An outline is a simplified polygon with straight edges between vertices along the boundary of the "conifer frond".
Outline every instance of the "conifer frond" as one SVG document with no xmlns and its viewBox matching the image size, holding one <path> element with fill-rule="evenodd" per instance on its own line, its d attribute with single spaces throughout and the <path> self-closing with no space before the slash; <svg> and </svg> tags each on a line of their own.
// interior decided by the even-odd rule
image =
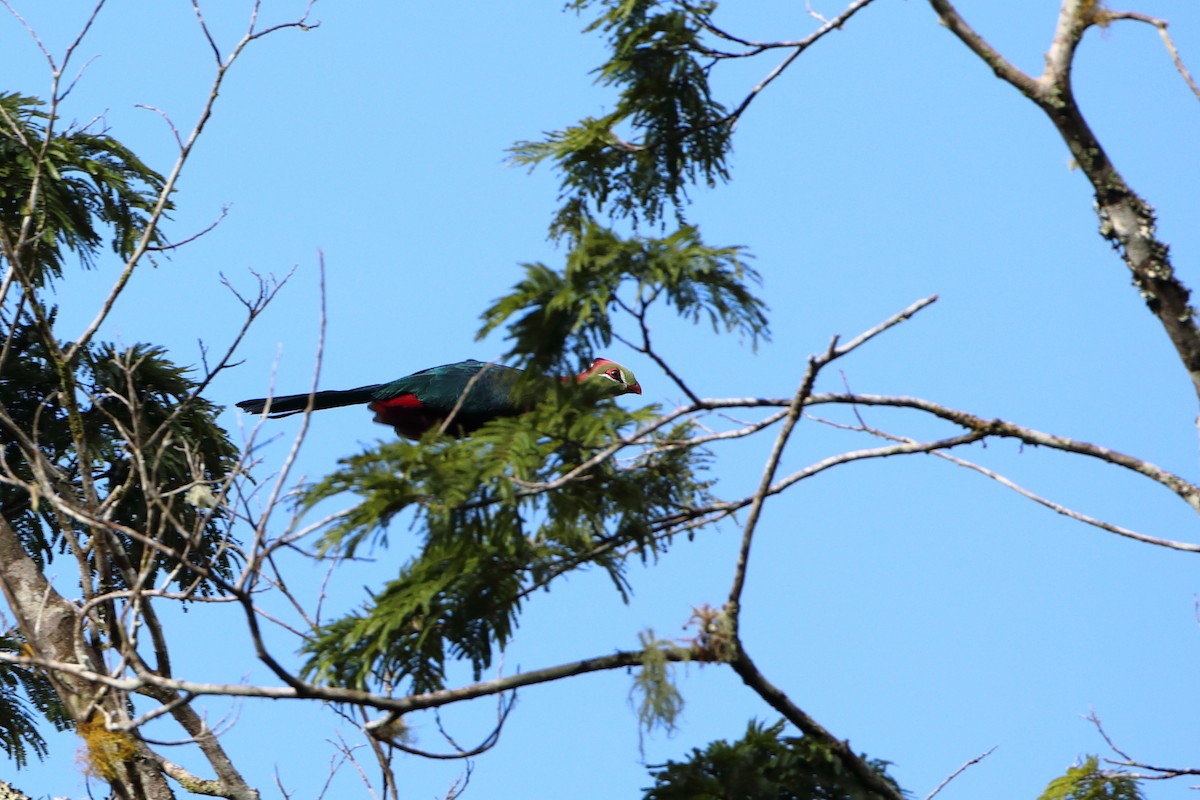
<svg viewBox="0 0 1200 800">
<path fill-rule="evenodd" d="M 612 345 L 615 317 L 628 316 L 627 308 L 646 307 L 661 300 L 679 316 L 695 323 L 708 322 L 716 333 L 735 333 L 755 343 L 770 336 L 765 304 L 749 288 L 760 280 L 740 246 L 716 247 L 704 244 L 696 227 L 684 226 L 666 237 L 625 236 L 589 222 L 569 253 L 564 267 L 558 271 L 539 263 L 525 265 L 525 277 L 483 313 L 480 338 L 506 324 L 511 347 L 505 357 L 526 363 L 538 371 L 561 369 L 561 364 L 585 362 L 590 354 Z"/>
</svg>

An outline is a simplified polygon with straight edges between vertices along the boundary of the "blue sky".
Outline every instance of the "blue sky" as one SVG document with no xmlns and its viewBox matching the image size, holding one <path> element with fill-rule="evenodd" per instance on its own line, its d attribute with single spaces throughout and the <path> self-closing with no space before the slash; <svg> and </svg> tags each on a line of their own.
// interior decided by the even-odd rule
<svg viewBox="0 0 1200 800">
<path fill-rule="evenodd" d="M 687 214 L 712 244 L 746 244 L 763 276 L 774 338 L 758 349 L 666 317 L 653 321 L 660 350 L 701 396 L 791 395 L 811 354 L 836 334 L 851 336 L 931 293 L 938 303 L 838 364 L 855 391 L 911 395 L 1125 451 L 1197 478 L 1196 397 L 1166 338 L 1130 286 L 1125 268 L 1097 233 L 1089 188 L 1049 123 L 942 28 L 925 2 L 880 0 L 800 59 L 740 120 L 729 185 L 694 192 Z M 184 363 L 198 362 L 197 339 L 219 348 L 240 316 L 219 275 L 248 290 L 251 272 L 295 275 L 243 345 L 244 363 L 213 385 L 212 399 L 227 404 L 268 390 L 303 391 L 310 383 L 319 321 L 318 252 L 324 252 L 328 303 L 322 387 L 356 387 L 465 357 L 495 358 L 506 349 L 499 336 L 475 343 L 479 312 L 519 277 L 518 263 L 562 258 L 544 236 L 558 188 L 554 174 L 506 167 L 505 147 L 612 107 L 613 97 L 590 81 L 602 44 L 558 4 L 322 4 L 316 31 L 282 32 L 257 43 L 235 68 L 180 187 L 171 233 L 182 239 L 231 209 L 217 230 L 139 275 L 103 333 L 112 340 L 162 342 Z M 853 464 L 804 483 L 768 505 L 751 562 L 743 625 L 747 647 L 765 672 L 803 708 L 858 749 L 891 761 L 900 784 L 921 798 L 964 761 L 997 746 L 941 797 L 1033 797 L 1083 753 L 1109 753 L 1084 716 L 1093 708 L 1126 751 L 1151 763 L 1200 767 L 1200 693 L 1193 680 L 1200 651 L 1195 556 L 1135 544 L 1060 517 L 988 481 L 930 457 Z M 687 705 L 677 734 L 639 737 L 626 674 L 591 676 L 523 691 L 498 747 L 475 761 L 468 797 L 633 797 L 648 781 L 644 767 L 776 717 L 726 669 L 693 667 L 679 671 Z M 1200 286 L 1200 104 L 1177 75 L 1153 27 L 1128 22 L 1089 33 L 1076 61 L 1076 96 L 1119 170 L 1159 212 L 1160 231 L 1185 282 Z M 89 62 L 65 112 L 80 121 L 102 114 L 114 134 L 160 170 L 173 158 L 171 135 L 147 103 L 190 128 L 210 83 L 213 61 L 185 3 L 114 4 L 102 14 L 75 64 Z M 635 599 L 624 606 L 601 574 L 580 574 L 532 600 L 503 662 L 506 674 L 636 646 L 639 630 L 677 636 L 694 607 L 726 596 L 739 532 L 729 524 L 677 545 L 659 564 L 633 570 Z M 1163 489 L 1109 467 L 997 441 L 959 453 L 1078 510 L 1155 535 L 1200 542 L 1193 512 Z M 274 776 L 297 797 L 316 797 L 335 753 L 327 740 L 355 732 L 327 710 L 295 703 L 210 703 L 210 720 L 235 715 L 226 746 L 265 797 L 278 797 Z M 176 643 L 189 678 L 264 681 L 232 613 L 202 607 L 182 617 Z M 1058 10 L 1053 2 L 963 2 L 961 13 L 1018 66 L 1038 71 Z M 390 433 L 358 408 L 317 415 L 297 467 L 311 478 Z M 816 28 L 800 2 L 762 0 L 721 11 L 725 27 L 751 39 L 797 38 Z M 20 26 L 0 16 L 2 88 L 44 95 L 49 71 Z M 340 570 L 329 603 L 349 609 L 392 574 L 411 546 L 398 529 L 376 563 Z M 55 739 L 51 760 L 15 777 L 32 794 L 85 797 L 70 736 Z M 111 264 L 60 285 L 64 337 L 84 324 L 115 271 Z M 717 451 L 718 491 L 735 497 L 755 484 L 770 441 Z M 1184 59 L 1200 73 L 1200 6 L 1159 1 L 1122 6 L 1167 18 Z M 84 4 L 17 5 L 52 51 L 60 52 L 86 17 Z M 789 470 L 866 442 L 804 421 L 784 460 Z M 398 766 L 405 798 L 442 797 L 464 766 L 407 759 Z M 648 401 L 672 406 L 681 397 L 652 365 L 618 347 L 607 353 L 637 371 Z M 485 736 L 494 711 L 487 701 L 443 715 L 464 745 Z M 775 63 L 736 63 L 714 85 L 733 104 Z M 244 28 L 245 2 L 206 8 L 225 51 Z M 927 421 L 880 409 L 867 420 L 898 434 L 929 434 Z M 351 767 L 342 768 L 331 797 L 367 796 Z M 282 420 L 266 466 L 281 461 L 297 423 Z M 433 719 L 412 718 L 419 745 L 442 750 Z M 1151 800 L 1192 796 L 1183 781 L 1146 786 Z M 300 3 L 264 2 L 263 18 L 282 21 L 299 13 Z M 301 566 L 295 580 L 316 592 L 324 573 Z M 252 421 L 226 412 L 231 430 Z M 841 388 L 835 369 L 820 388 Z"/>
</svg>

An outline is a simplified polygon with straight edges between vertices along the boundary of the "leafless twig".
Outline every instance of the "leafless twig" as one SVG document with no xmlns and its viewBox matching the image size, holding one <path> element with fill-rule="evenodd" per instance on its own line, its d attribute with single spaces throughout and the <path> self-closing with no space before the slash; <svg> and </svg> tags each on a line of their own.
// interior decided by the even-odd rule
<svg viewBox="0 0 1200 800">
<path fill-rule="evenodd" d="M 1105 9 L 1100 11 L 1100 24 L 1104 24 L 1108 21 L 1123 20 L 1131 20 L 1138 21 L 1152 25 L 1157 29 L 1177 70 L 1196 97 L 1200 100 L 1200 88 L 1184 64 L 1174 43 L 1168 32 L 1168 21 L 1137 12 L 1127 11 L 1113 11 Z"/>
<path fill-rule="evenodd" d="M 1093 709 L 1084 717 L 1095 726 L 1098 732 L 1109 746 L 1121 758 L 1117 759 L 1104 758 L 1105 763 L 1136 770 L 1142 770 L 1142 772 L 1122 773 L 1133 779 L 1150 780 L 1167 780 L 1179 777 L 1200 775 L 1200 768 L 1177 768 L 1152 765 L 1132 758 L 1125 751 L 1118 747 L 1106 731 Z"/>
<path fill-rule="evenodd" d="M 970 767 L 980 762 L 997 749 L 997 746 L 993 746 L 986 751 L 968 760 L 948 776 L 932 791 L 926 796 L 925 800 L 930 800 L 934 797 L 953 780 Z"/>
</svg>

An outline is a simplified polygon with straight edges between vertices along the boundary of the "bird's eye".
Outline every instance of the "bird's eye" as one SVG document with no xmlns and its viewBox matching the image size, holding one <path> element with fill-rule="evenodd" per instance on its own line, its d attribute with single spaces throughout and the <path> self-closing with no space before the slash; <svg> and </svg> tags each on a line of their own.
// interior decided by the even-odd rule
<svg viewBox="0 0 1200 800">
<path fill-rule="evenodd" d="M 609 377 L 615 381 L 619 382 L 623 382 L 621 373 L 619 369 L 615 368 L 608 370 L 605 374 Z"/>
</svg>

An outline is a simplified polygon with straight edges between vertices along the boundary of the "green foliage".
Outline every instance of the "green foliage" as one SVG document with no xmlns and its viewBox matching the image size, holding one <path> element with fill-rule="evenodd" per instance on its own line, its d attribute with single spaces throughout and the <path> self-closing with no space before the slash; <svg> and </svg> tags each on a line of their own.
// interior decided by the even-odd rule
<svg viewBox="0 0 1200 800">
<path fill-rule="evenodd" d="M 623 237 L 597 223 L 595 217 L 606 209 L 611 217 L 660 222 L 668 205 L 675 206 L 677 218 L 689 183 L 713 184 L 728 177 L 726 165 L 732 131 L 731 116 L 711 95 L 707 77 L 714 52 L 704 44 L 705 21 L 716 9 L 715 2 L 632 0 L 575 0 L 567 6 L 577 11 L 600 7 L 588 29 L 606 35 L 610 56 L 598 71 L 598 82 L 619 90 L 614 111 L 547 135 L 546 140 L 517 142 L 512 149 L 514 163 L 533 166 L 549 161 L 560 173 L 562 206 L 550 227 L 553 238 L 566 238 L 570 249 L 565 268 L 559 271 L 538 263 L 525 265 L 526 277 L 485 312 L 481 337 L 507 322 L 512 349 L 506 355 L 539 370 L 561 369 L 568 361 L 581 361 L 614 339 L 612 318 L 617 308 L 645 323 L 646 308 L 662 296 L 678 315 L 691 320 L 708 319 L 716 329 L 748 335 L 755 343 L 769 334 L 764 305 L 747 286 L 759 280 L 739 247 L 714 248 L 704 244 L 696 228 L 683 224 L 666 238 Z M 631 286 L 633 297 L 622 297 L 621 288 Z"/>
<path fill-rule="evenodd" d="M 30 750 L 40 759 L 46 755 L 46 742 L 39 732 L 33 712 L 38 712 L 60 731 L 70 728 L 70 722 L 49 681 L 42 672 L 21 666 L 0 663 L 0 748 L 20 769 L 27 765 Z M 0 652 L 20 653 L 24 642 L 18 635 L 0 635 Z"/>
<path fill-rule="evenodd" d="M 419 443 L 393 442 L 343 461 L 342 468 L 310 489 L 304 501 L 310 505 L 343 493 L 355 494 L 359 502 L 326 533 L 324 551 L 353 556 L 363 544 L 384 545 L 386 527 L 399 513 L 412 511 L 411 525 L 423 533 L 423 550 L 360 610 L 326 626 L 307 645 L 306 675 L 341 685 L 365 687 L 376 681 L 393 686 L 406 679 L 414 692 L 441 688 L 447 659 L 467 659 L 478 676 L 514 632 L 523 597 L 567 571 L 593 565 L 605 569 L 622 595 L 627 592 L 622 563 L 632 554 L 646 559 L 667 545 L 670 531 L 707 499 L 708 483 L 696 477 L 707 456 L 683 444 L 691 428 L 686 424 L 655 432 L 627 465 L 596 457 L 633 426 L 653 420 L 656 409 L 628 412 L 612 402 L 599 402 L 573 385 L 545 380 L 544 374 L 563 371 L 565 362 L 584 363 L 615 339 L 614 319 L 618 314 L 642 315 L 659 299 L 685 318 L 756 339 L 768 335 L 764 306 L 745 285 L 758 277 L 743 261 L 739 248 L 711 248 L 688 226 L 665 238 L 625 237 L 588 222 L 560 273 L 540 264 L 527 265 L 525 279 L 486 312 L 481 336 L 506 324 L 512 346 L 507 356 L 529 367 L 525 397 L 546 399 L 520 418 L 495 421 L 461 442 L 430 435 Z M 669 720 L 669 703 L 650 703 L 649 716 Z M 648 691 L 643 695 L 651 701 L 664 695 Z"/>
<path fill-rule="evenodd" d="M 1065 774 L 1051 781 L 1044 792 L 1039 796 L 1039 800 L 1143 800 L 1143 795 L 1136 779 L 1128 774 L 1100 769 L 1097 756 L 1088 756 L 1082 764 L 1069 768 Z"/>
<path fill-rule="evenodd" d="M 441 687 L 447 659 L 466 659 L 478 675 L 512 636 L 524 597 L 569 570 L 593 565 L 605 570 L 623 596 L 628 590 L 623 571 L 625 558 L 655 556 L 707 495 L 708 483 L 696 476 L 707 456 L 683 444 L 688 425 L 655 432 L 625 464 L 599 455 L 625 432 L 653 418 L 653 408 L 631 413 L 607 401 L 595 407 L 568 387 L 547 388 L 542 378 L 588 362 L 619 338 L 618 316 L 642 328 L 651 307 L 660 302 L 682 318 L 748 337 L 755 343 L 769 334 L 764 305 L 749 288 L 758 278 L 740 247 L 710 247 L 688 224 L 663 237 L 622 236 L 593 220 L 601 210 L 634 221 L 660 221 L 668 204 L 679 208 L 689 182 L 723 180 L 730 133 L 725 111 L 710 95 L 704 68 L 700 18 L 715 6 L 608 1 L 590 29 L 604 32 L 613 52 L 597 78 L 620 92 L 614 112 L 514 148 L 515 162 L 532 165 L 548 160 L 561 170 L 564 206 L 551 229 L 556 237 L 566 236 L 570 249 L 563 269 L 528 263 L 523 280 L 484 313 L 480 337 L 504 327 L 511 346 L 505 358 L 529 369 L 519 392 L 548 398 L 523 417 L 493 422 L 462 442 L 431 435 L 418 444 L 390 443 L 343 461 L 339 470 L 307 491 L 307 505 L 348 492 L 358 503 L 326 533 L 325 552 L 353 556 L 362 545 L 384 545 L 387 525 L 403 513 L 422 539 L 420 552 L 361 609 L 322 628 L 306 647 L 308 677 L 363 688 L 375 682 L 422 691 Z M 650 666 L 643 672 L 647 719 L 669 720 L 679 701 L 660 690 L 670 684 Z M 618 132 L 627 130 L 641 141 L 625 142 Z"/>
<path fill-rule="evenodd" d="M 33 286 L 40 286 L 47 276 L 61 277 L 65 249 L 77 254 L 85 266 L 91 266 L 107 238 L 112 251 L 124 259 L 130 257 L 143 233 L 164 184 L 164 178 L 141 162 L 130 150 L 111 137 L 82 130 L 54 131 L 54 124 L 38 99 L 11 93 L 0 93 L 0 226 L 7 230 L 14 244 L 24 218 L 31 217 L 33 235 L 18 261 Z M 149 243 L 161 243 L 161 237 L 155 234 Z"/>
<path fill-rule="evenodd" d="M 782 721 L 768 728 L 752 720 L 743 739 L 731 743 L 721 740 L 711 743 L 702 751 L 694 748 L 688 760 L 680 762 L 670 761 L 651 770 L 656 783 L 646 791 L 645 800 L 868 800 L 876 795 L 861 785 L 828 748 L 807 738 L 781 736 L 784 726 Z M 864 757 L 865 761 L 887 782 L 899 788 L 885 770 L 889 762 Z"/>
<path fill-rule="evenodd" d="M 686 425 L 655 433 L 629 464 L 597 457 L 628 429 L 653 417 L 654 409 L 627 412 L 609 400 L 592 405 L 568 384 L 524 416 L 491 422 L 468 439 L 452 440 L 430 433 L 420 443 L 392 442 L 342 461 L 342 468 L 307 491 L 307 504 L 347 492 L 359 496 L 360 502 L 326 534 L 324 550 L 352 556 L 363 544 L 386 545 L 389 522 L 406 510 L 424 538 L 422 549 L 363 609 L 328 625 L 308 644 L 307 674 L 342 685 L 367 686 L 373 679 L 395 684 L 407 678 L 414 692 L 440 688 L 448 658 L 469 660 L 477 676 L 490 664 L 494 648 L 503 647 L 514 631 L 523 598 L 568 571 L 586 564 L 603 568 L 623 595 L 627 590 L 623 565 L 629 557 L 653 558 L 668 542 L 671 526 L 707 498 L 707 483 L 697 478 L 705 454 L 685 447 L 668 446 L 687 435 Z"/>
<path fill-rule="evenodd" d="M 151 343 L 119 348 L 93 339 L 77 347 L 69 362 L 56 331 L 56 311 L 50 282 L 63 276 L 66 259 L 73 254 L 84 267 L 94 266 L 106 247 L 123 261 L 135 255 L 140 242 L 162 244 L 157 228 L 147 236 L 165 181 L 112 136 L 75 128 L 59 129 L 60 122 L 36 98 L 0 93 L 0 235 L 5 247 L 0 260 L 15 278 L 0 298 L 0 451 L 7 479 L 0 485 L 0 513 L 38 566 L 45 570 L 54 557 L 69 552 L 82 596 L 144 585 L 210 594 L 217 578 L 231 578 L 237 557 L 227 512 L 219 507 L 199 508 L 186 500 L 190 489 L 219 490 L 236 464 L 238 451 L 215 420 L 220 408 L 197 396 L 205 385 Z M 54 690 L 41 671 L 8 665 L 0 669 L 0 747 L 21 766 L 30 752 L 42 756 L 46 745 L 34 724 L 35 712 L 60 729 L 69 722 Z M 109 646 L 103 624 L 89 630 L 90 645 L 100 651 Z M 17 651 L 25 642 L 15 634 L 0 639 L 0 650 Z M 119 598 L 93 613 L 122 614 Z"/>
<path fill-rule="evenodd" d="M 160 347 L 139 344 L 121 351 L 108 344 L 91 345 L 83 352 L 75 379 L 89 402 L 80 408 L 79 423 L 87 449 L 80 454 L 67 410 L 56 399 L 60 390 L 59 376 L 44 342 L 35 326 L 19 323 L 9 329 L 13 342 L 0 375 L 0 406 L 58 477 L 58 493 L 80 504 L 86 503 L 85 477 L 111 520 L 148 535 L 222 577 L 230 577 L 235 560 L 222 509 L 198 509 L 184 501 L 184 490 L 196 481 L 218 485 L 236 462 L 237 450 L 215 419 L 218 407 L 194 395 L 199 387 L 187 370 L 172 363 Z M 0 511 L 22 538 L 29 553 L 44 567 L 56 551 L 66 549 L 65 529 L 86 541 L 94 532 L 76 520 L 69 520 L 19 486 L 0 485 Z M 133 566 L 144 569 L 150 581 L 176 563 L 156 551 L 148 551 L 139 540 L 117 531 L 114 535 Z M 7 453 L 8 466 L 20 477 L 31 482 L 34 476 L 30 457 L 1 431 L 0 442 L 11 445 Z M 212 583 L 186 567 L 173 574 L 173 583 L 182 589 L 197 581 L 201 593 L 210 593 Z M 118 573 L 109 579 L 113 588 L 124 588 L 128 582 Z M 96 557 L 96 548 L 88 548 L 88 558 Z"/>
<path fill-rule="evenodd" d="M 710 186 L 728 177 L 726 164 L 732 128 L 726 109 L 711 96 L 706 66 L 699 60 L 709 52 L 700 41 L 703 30 L 700 19 L 714 11 L 715 3 L 662 3 L 651 0 L 607 0 L 602 13 L 586 30 L 600 30 L 609 38 L 610 58 L 599 68 L 597 81 L 620 91 L 613 112 L 547 135 L 545 141 L 519 141 L 512 149 L 514 163 L 533 166 L 549 160 L 562 172 L 561 198 L 565 201 L 551 228 L 553 236 L 576 235 L 593 211 L 657 221 L 668 204 L 678 208 L 686 198 L 686 185 L 702 181 Z M 579 10 L 594 4 L 586 0 L 579 0 L 569 6 Z"/>
<path fill-rule="evenodd" d="M 67 252 L 76 254 L 84 266 L 92 266 L 106 244 L 122 259 L 132 256 L 158 202 L 165 180 L 113 137 L 72 128 L 61 131 L 39 100 L 15 94 L 0 94 L 0 226 L 6 242 L 15 247 L 26 229 L 25 245 L 5 254 L 22 283 L 19 299 L 10 294 L 0 312 L 4 332 L 0 381 L 0 403 L 9 427 L 0 431 L 6 463 L 17 477 L 32 485 L 36 474 L 49 471 L 57 492 L 67 503 L 100 509 L 107 520 L 151 538 L 222 576 L 230 575 L 234 561 L 221 510 L 199 510 L 185 501 L 184 494 L 196 481 L 216 487 L 234 466 L 237 450 L 214 420 L 219 408 L 195 395 L 201 387 L 186 369 L 171 362 L 161 347 L 139 344 L 125 349 L 90 341 L 68 365 L 54 334 L 55 308 L 44 282 L 61 276 Z M 19 485 L 0 486 L 0 511 L 22 538 L 28 552 L 41 566 L 75 542 L 81 545 L 80 559 L 97 559 L 96 530 Z M 142 570 L 150 581 L 177 564 L 157 550 L 148 550 L 141 539 L 110 527 L 103 536 L 117 547 L 116 570 L 102 579 L 107 588 L 125 588 L 133 571 Z M 175 585 L 209 591 L 212 585 L 193 569 L 183 568 L 172 575 Z M 156 232 L 148 242 L 163 242 Z"/>
<path fill-rule="evenodd" d="M 91 379 L 92 406 L 84 412 L 86 420 L 96 426 L 97 475 L 108 494 L 120 493 L 113 503 L 113 516 L 136 530 L 154 532 L 158 543 L 174 550 L 223 579 L 231 577 L 238 555 L 227 529 L 227 513 L 223 507 L 198 508 L 187 501 L 185 491 L 190 485 L 220 486 L 236 464 L 238 450 L 215 420 L 221 408 L 197 395 L 200 388 L 188 368 L 173 364 L 162 347 L 138 343 L 121 351 L 106 343 L 90 349 L 86 365 Z M 142 565 L 152 582 L 161 571 L 176 567 L 173 561 L 145 548 L 137 538 L 119 536 L 132 564 Z M 211 593 L 212 582 L 186 566 L 175 574 L 174 581 L 181 589 L 195 583 L 201 595 Z"/>
<path fill-rule="evenodd" d="M 661 298 L 680 316 L 693 322 L 708 321 L 715 331 L 735 332 L 756 341 L 769 335 L 764 303 L 751 292 L 746 283 L 759 281 L 758 274 L 745 263 L 741 247 L 712 247 L 703 243 L 696 228 L 685 226 L 665 238 L 624 237 L 593 223 L 587 223 L 561 272 L 538 263 L 525 265 L 525 276 L 509 294 L 499 299 L 484 313 L 481 337 L 507 323 L 511 348 L 505 357 L 525 361 L 537 371 L 553 370 L 570 360 L 586 362 L 588 355 L 612 344 L 614 332 L 613 316 L 622 312 L 644 314 L 649 305 Z M 633 296 L 625 301 L 619 291 L 629 285 Z"/>
</svg>

